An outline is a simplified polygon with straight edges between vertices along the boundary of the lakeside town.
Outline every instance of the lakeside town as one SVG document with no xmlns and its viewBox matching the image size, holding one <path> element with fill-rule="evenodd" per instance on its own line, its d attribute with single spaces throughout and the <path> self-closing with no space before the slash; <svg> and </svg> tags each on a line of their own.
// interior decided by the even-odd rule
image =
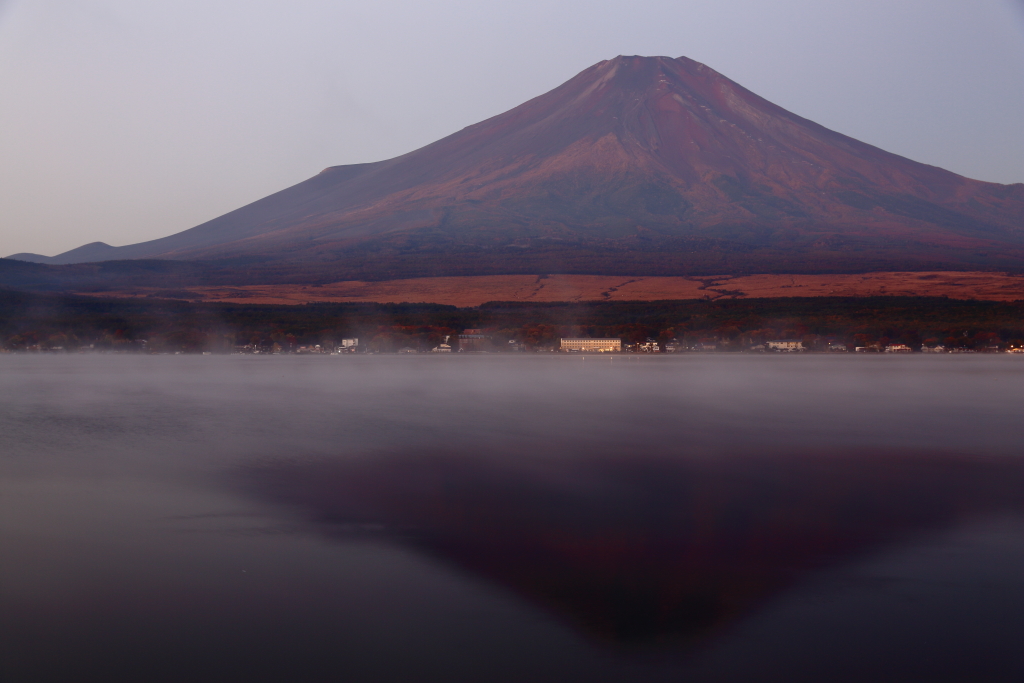
<svg viewBox="0 0 1024 683">
<path fill-rule="evenodd" d="M 429 348 L 409 345 L 389 349 L 383 346 L 379 337 L 367 340 L 355 337 L 324 341 L 320 344 L 298 344 L 293 337 L 278 341 L 272 339 L 232 345 L 222 344 L 215 350 L 191 350 L 193 354 L 279 355 L 286 354 L 304 355 L 393 354 L 463 354 L 514 353 L 619 354 L 744 353 L 881 353 L 888 354 L 999 353 L 1024 354 L 1024 344 L 1000 344 L 997 339 L 985 339 L 988 343 L 970 346 L 954 343 L 948 346 L 935 339 L 929 339 L 916 346 L 901 342 L 852 345 L 833 338 L 772 339 L 742 347 L 713 338 L 698 341 L 674 338 L 647 338 L 642 341 L 629 342 L 621 338 L 559 337 L 556 344 L 529 344 L 517 339 L 507 339 L 491 330 L 468 328 L 459 333 L 444 335 L 439 343 Z M 0 346 L 0 353 L 132 353 L 178 355 L 191 352 L 151 348 L 149 340 L 121 338 L 68 347 L 66 337 L 59 336 L 46 343 Z"/>
<path fill-rule="evenodd" d="M 542 303 L 497 302 L 469 309 L 433 304 L 325 304 L 277 306 L 104 299 L 57 294 L 0 291 L 0 353 L 79 353 L 118 352 L 148 354 L 436 354 L 551 353 L 555 354 L 810 353 L 909 354 L 920 353 L 1024 353 L 1024 302 L 965 301 L 942 298 L 900 297 L 698 301 Z"/>
</svg>

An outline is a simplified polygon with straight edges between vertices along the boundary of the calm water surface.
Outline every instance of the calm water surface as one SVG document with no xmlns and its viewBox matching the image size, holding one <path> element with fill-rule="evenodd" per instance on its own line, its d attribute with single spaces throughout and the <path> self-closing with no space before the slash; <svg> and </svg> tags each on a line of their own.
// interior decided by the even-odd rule
<svg viewBox="0 0 1024 683">
<path fill-rule="evenodd" d="M 1024 359 L 1013 357 L 540 357 L 169 357 L 0 355 L 0 679 L 7 681 L 862 681 L 1022 681 L 1024 670 Z"/>
</svg>

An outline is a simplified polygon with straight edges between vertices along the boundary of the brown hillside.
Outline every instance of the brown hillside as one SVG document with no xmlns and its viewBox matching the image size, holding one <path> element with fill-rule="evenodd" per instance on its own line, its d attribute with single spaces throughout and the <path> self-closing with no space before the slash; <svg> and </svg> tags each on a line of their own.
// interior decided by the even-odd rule
<svg viewBox="0 0 1024 683">
<path fill-rule="evenodd" d="M 227 287 L 193 287 L 174 290 L 142 288 L 88 294 L 113 297 L 177 298 L 190 300 L 259 304 L 298 304 L 320 302 L 425 302 L 470 307 L 493 301 L 553 302 L 566 301 L 648 301 L 680 299 L 851 296 L 947 296 L 951 298 L 1002 301 L 1024 300 L 1024 276 L 970 272 L 891 272 L 854 275 L 763 275 L 690 278 L 684 277 L 629 277 L 574 275 L 527 275 L 420 278 L 378 282 L 350 281 L 321 285 L 266 285 Z"/>
</svg>

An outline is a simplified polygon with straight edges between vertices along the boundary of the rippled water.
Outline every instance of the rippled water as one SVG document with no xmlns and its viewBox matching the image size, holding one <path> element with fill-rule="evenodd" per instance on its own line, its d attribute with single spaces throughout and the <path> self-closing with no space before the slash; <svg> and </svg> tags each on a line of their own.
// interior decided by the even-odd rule
<svg viewBox="0 0 1024 683">
<path fill-rule="evenodd" d="M 5 681 L 69 680 L 428 681 L 1020 681 L 1024 671 L 1024 360 L 1014 357 L 489 356 L 169 357 L 0 355 L 0 677 Z"/>
</svg>

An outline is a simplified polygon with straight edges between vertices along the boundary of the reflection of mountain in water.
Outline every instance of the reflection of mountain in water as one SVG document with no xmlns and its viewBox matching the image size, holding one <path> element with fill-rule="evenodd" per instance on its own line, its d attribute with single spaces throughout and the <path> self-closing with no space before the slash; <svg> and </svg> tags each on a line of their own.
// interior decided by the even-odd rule
<svg viewBox="0 0 1024 683">
<path fill-rule="evenodd" d="M 593 636 L 622 643 L 695 638 L 713 633 L 796 581 L 807 571 L 842 561 L 925 531 L 944 529 L 977 515 L 1024 507 L 1024 467 L 1013 461 L 885 452 L 864 457 L 772 456 L 696 459 L 657 457 L 596 457 L 517 461 L 435 454 L 272 466 L 254 473 L 256 488 L 273 499 L 300 506 L 319 524 L 334 530 L 349 524 L 383 524 L 417 548 L 505 586 L 571 620 Z"/>
</svg>

